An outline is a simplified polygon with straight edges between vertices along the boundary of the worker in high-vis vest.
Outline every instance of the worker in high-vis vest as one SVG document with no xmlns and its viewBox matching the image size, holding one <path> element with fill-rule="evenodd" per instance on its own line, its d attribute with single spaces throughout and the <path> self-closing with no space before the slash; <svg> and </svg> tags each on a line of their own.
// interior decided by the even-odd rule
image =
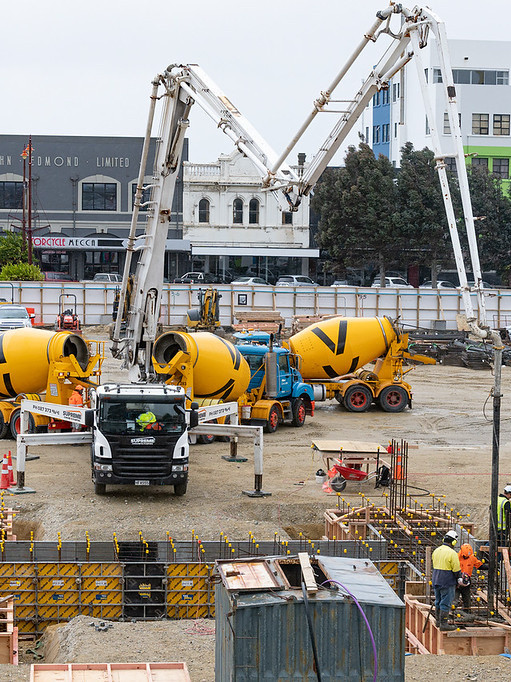
<svg viewBox="0 0 511 682">
<path fill-rule="evenodd" d="M 455 592 L 458 581 L 462 580 L 460 563 L 458 555 L 454 548 L 458 539 L 458 534 L 453 530 L 449 530 L 444 537 L 442 545 L 435 549 L 432 555 L 433 573 L 433 585 L 435 593 L 436 620 L 440 630 L 445 631 L 454 630 L 455 626 L 448 624 L 448 619 L 455 596 Z"/>
<path fill-rule="evenodd" d="M 503 493 L 499 494 L 497 501 L 497 534 L 498 546 L 501 547 L 508 546 L 509 542 L 509 525 L 511 517 L 511 484 L 509 484 L 504 487 Z"/>
<path fill-rule="evenodd" d="M 150 411 L 140 414 L 136 419 L 137 424 L 139 428 L 143 431 L 147 429 L 150 429 L 152 424 L 156 423 L 156 417 L 154 413 Z"/>
</svg>

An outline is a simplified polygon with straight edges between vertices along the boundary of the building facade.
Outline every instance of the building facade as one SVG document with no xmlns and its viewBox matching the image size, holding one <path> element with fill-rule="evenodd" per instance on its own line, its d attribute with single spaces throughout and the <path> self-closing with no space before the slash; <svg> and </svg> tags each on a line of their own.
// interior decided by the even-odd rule
<svg viewBox="0 0 511 682">
<path fill-rule="evenodd" d="M 318 249 L 309 247 L 309 198 L 305 196 L 297 212 L 286 211 L 273 192 L 262 192 L 260 177 L 251 161 L 235 150 L 230 155 L 222 155 L 215 163 L 201 164 L 187 162 L 183 164 L 184 177 L 183 216 L 183 238 L 191 243 L 191 270 L 204 269 L 210 272 L 235 276 L 251 274 L 260 276 L 271 281 L 286 273 L 309 274 L 310 259 L 319 257 Z"/>
<path fill-rule="evenodd" d="M 511 41 L 449 40 L 449 49 L 460 115 L 462 139 L 468 164 L 482 165 L 501 178 L 509 192 L 511 148 L 511 91 L 509 75 L 511 64 Z M 400 150 L 406 142 L 411 141 L 416 149 L 432 148 L 431 133 L 432 121 L 427 121 L 415 65 L 411 62 L 392 81 L 388 90 L 377 92 L 363 114 L 360 131 L 367 143 L 371 145 L 376 155 L 384 153 L 398 168 L 400 163 Z M 453 149 L 436 43 L 433 39 L 422 52 L 428 88 L 443 149 L 448 156 Z"/>
</svg>

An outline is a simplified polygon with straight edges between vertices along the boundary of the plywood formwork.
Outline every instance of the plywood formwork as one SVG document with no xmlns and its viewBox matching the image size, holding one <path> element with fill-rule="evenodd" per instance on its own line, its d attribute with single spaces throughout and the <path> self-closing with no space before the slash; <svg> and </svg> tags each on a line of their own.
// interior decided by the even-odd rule
<svg viewBox="0 0 511 682">
<path fill-rule="evenodd" d="M 191 682 L 186 663 L 170 663 L 109 663 L 87 664 L 82 663 L 62 664 L 31 664 L 30 682 Z"/>
<path fill-rule="evenodd" d="M 0 664 L 18 664 L 18 628 L 14 626 L 14 601 L 11 597 L 0 601 Z"/>
<path fill-rule="evenodd" d="M 406 634 L 410 650 L 417 653 L 461 655 L 497 655 L 505 652 L 509 649 L 511 641 L 511 625 L 490 622 L 486 625 L 465 627 L 461 626 L 455 631 L 442 632 L 438 628 L 430 606 L 409 595 L 405 595 L 406 617 Z"/>
</svg>

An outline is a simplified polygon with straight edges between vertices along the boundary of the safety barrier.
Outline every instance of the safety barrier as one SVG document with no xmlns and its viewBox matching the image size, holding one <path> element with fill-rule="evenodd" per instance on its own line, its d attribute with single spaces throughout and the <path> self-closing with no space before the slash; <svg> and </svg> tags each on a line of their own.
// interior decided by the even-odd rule
<svg viewBox="0 0 511 682">
<path fill-rule="evenodd" d="M 387 316 L 400 319 L 401 323 L 414 327 L 430 328 L 438 320 L 445 321 L 447 329 L 456 329 L 456 315 L 464 310 L 459 292 L 455 290 L 382 289 L 355 287 L 249 287 L 221 284 L 215 286 L 221 295 L 220 304 L 220 321 L 223 326 L 229 326 L 241 321 L 236 317 L 236 312 L 255 310 L 265 313 L 276 311 L 284 318 L 286 327 L 291 328 L 295 316 L 342 315 L 352 317 Z M 91 282 L 45 283 L 37 282 L 15 282 L 14 300 L 34 310 L 36 324 L 53 325 L 59 312 L 59 295 L 63 293 L 75 294 L 77 298 L 77 313 L 83 325 L 105 324 L 111 321 L 113 302 L 117 285 Z M 186 325 L 186 310 L 199 307 L 197 296 L 200 285 L 165 284 L 163 288 L 161 321 L 163 325 Z M 485 290 L 487 316 L 493 327 L 504 327 L 511 316 L 511 289 Z M 0 284 L 0 297 L 11 299 L 10 283 Z M 476 295 L 472 295 L 473 303 L 478 318 Z"/>
</svg>

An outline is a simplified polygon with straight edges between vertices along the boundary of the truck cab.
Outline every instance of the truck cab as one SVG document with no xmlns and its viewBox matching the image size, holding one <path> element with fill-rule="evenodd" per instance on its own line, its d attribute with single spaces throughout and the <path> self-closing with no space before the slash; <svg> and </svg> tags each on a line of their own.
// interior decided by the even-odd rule
<svg viewBox="0 0 511 682">
<path fill-rule="evenodd" d="M 182 388 L 168 385 L 106 384 L 95 389 L 91 404 L 94 414 L 93 438 L 91 449 L 92 478 L 96 494 L 105 494 L 107 485 L 134 485 L 139 486 L 172 485 L 176 495 L 184 495 L 187 487 L 189 458 L 188 427 L 197 425 L 198 415 L 193 403 L 191 412 L 186 410 L 186 395 Z"/>
<path fill-rule="evenodd" d="M 251 374 L 250 382 L 247 391 L 248 400 L 246 405 L 241 408 L 242 421 L 263 425 L 268 433 L 275 431 L 279 423 L 288 422 L 295 426 L 303 426 L 307 414 L 314 415 L 314 397 L 313 388 L 304 382 L 298 369 L 298 359 L 286 348 L 275 345 L 270 333 L 253 331 L 234 334 L 238 342 L 236 346 L 249 365 Z"/>
</svg>

